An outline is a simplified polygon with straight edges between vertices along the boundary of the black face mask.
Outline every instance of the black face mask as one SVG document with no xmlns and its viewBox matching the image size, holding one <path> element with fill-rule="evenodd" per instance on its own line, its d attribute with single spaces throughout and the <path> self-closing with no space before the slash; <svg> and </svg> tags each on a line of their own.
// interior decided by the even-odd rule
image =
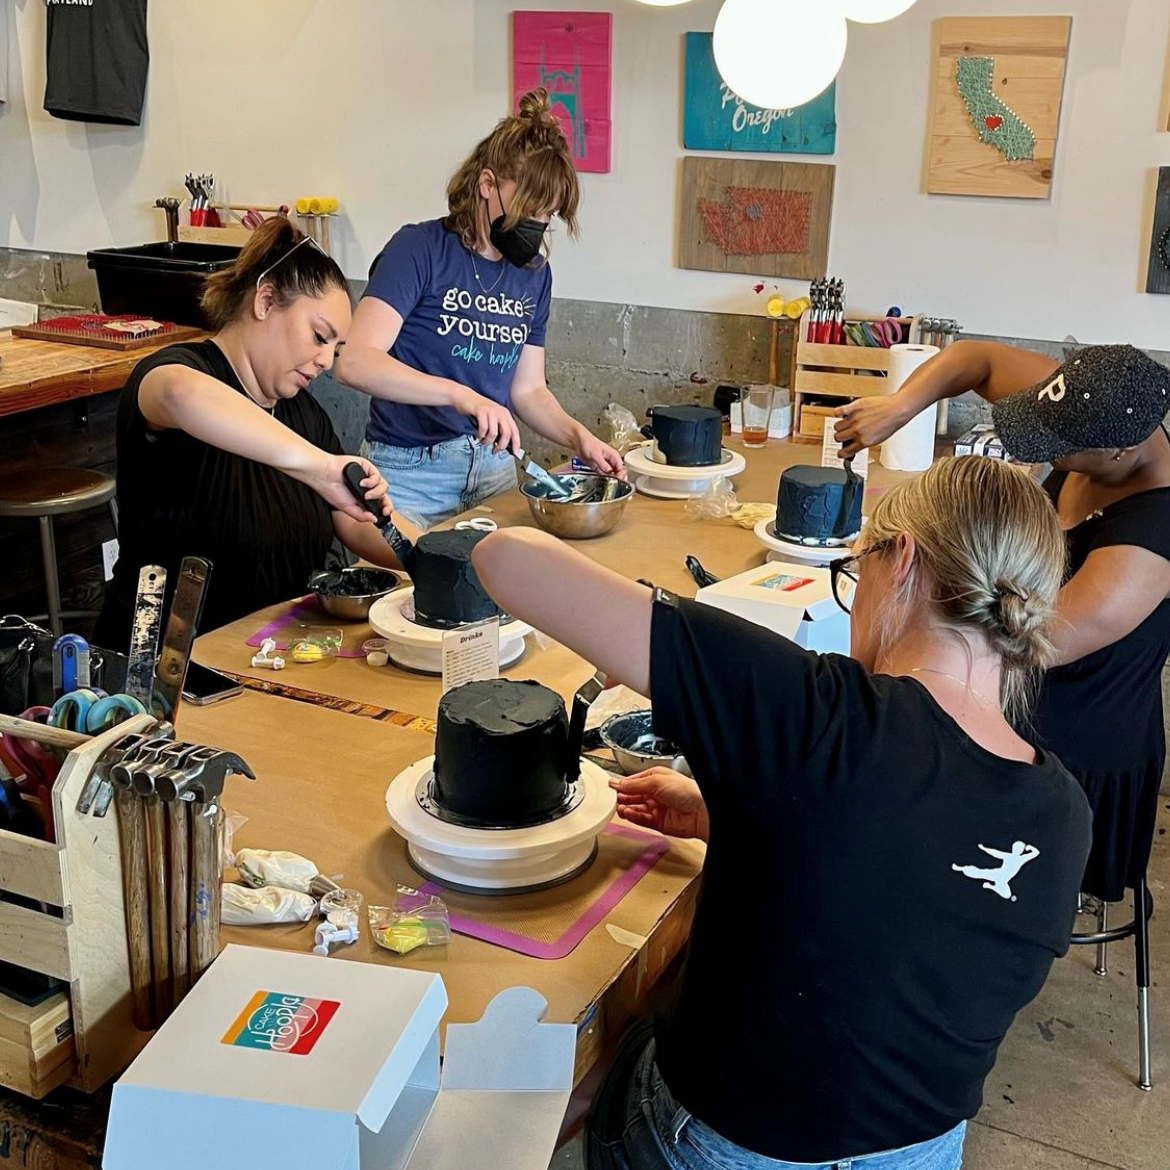
<svg viewBox="0 0 1170 1170">
<path fill-rule="evenodd" d="M 507 261 L 520 269 L 529 265 L 539 254 L 547 224 L 536 219 L 523 219 L 510 229 L 505 229 L 506 211 L 497 185 L 496 189 L 502 214 L 491 222 L 489 238 L 491 243 Z"/>
</svg>

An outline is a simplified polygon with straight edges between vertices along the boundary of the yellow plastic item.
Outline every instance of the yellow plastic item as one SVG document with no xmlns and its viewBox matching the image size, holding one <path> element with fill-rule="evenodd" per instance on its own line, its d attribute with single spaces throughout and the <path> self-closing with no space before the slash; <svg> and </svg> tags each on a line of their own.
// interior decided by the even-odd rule
<svg viewBox="0 0 1170 1170">
<path fill-rule="evenodd" d="M 785 303 L 783 298 L 778 295 L 774 295 L 769 298 L 766 307 L 766 311 L 769 316 L 773 318 L 781 318 L 785 313 Z"/>
<path fill-rule="evenodd" d="M 312 201 L 307 198 L 301 198 L 296 201 L 295 207 L 298 214 L 303 215 L 310 214 L 310 206 Z"/>
<path fill-rule="evenodd" d="M 311 642 L 297 642 L 290 648 L 293 661 L 300 663 L 310 663 L 322 661 L 326 655 L 326 651 L 321 645 Z"/>
<path fill-rule="evenodd" d="M 427 925 L 418 918 L 403 918 L 392 924 L 374 932 L 375 941 L 381 946 L 401 954 L 406 954 L 427 943 L 428 939 Z"/>
<path fill-rule="evenodd" d="M 799 319 L 807 309 L 811 308 L 811 300 L 807 297 L 801 297 L 787 304 L 784 309 L 785 315 L 794 320 Z"/>
</svg>

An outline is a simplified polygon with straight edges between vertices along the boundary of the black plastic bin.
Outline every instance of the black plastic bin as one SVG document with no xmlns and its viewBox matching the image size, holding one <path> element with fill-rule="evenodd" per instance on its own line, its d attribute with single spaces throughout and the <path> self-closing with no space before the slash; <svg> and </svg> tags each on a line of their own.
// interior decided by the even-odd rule
<svg viewBox="0 0 1170 1170">
<path fill-rule="evenodd" d="M 204 277 L 231 265 L 239 254 L 239 247 L 187 242 L 160 242 L 130 247 L 93 250 L 87 253 L 88 266 L 95 271 L 102 312 L 109 314 L 137 314 L 179 324 L 208 327 L 198 302 Z"/>
</svg>

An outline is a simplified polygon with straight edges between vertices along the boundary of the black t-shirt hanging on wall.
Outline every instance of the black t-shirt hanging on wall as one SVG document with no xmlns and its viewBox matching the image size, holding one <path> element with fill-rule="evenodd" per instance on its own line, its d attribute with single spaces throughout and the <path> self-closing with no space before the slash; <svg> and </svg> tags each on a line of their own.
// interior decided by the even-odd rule
<svg viewBox="0 0 1170 1170">
<path fill-rule="evenodd" d="M 147 29 L 147 0 L 47 0 L 47 78 L 44 109 L 58 118 L 98 123 L 137 125 L 141 122 L 149 60 Z"/>
</svg>

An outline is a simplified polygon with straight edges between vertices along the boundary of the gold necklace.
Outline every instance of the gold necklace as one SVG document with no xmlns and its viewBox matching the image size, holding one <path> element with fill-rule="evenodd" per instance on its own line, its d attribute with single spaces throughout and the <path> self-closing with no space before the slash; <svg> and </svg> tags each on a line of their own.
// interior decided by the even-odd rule
<svg viewBox="0 0 1170 1170">
<path fill-rule="evenodd" d="M 992 701 L 962 680 L 946 672 L 928 668 L 914 668 L 907 673 L 911 674 L 930 673 L 943 677 L 955 682 L 971 693 L 974 697 L 990 707 L 999 710 L 1000 704 Z"/>
<path fill-rule="evenodd" d="M 256 405 L 263 410 L 271 413 L 275 408 L 275 402 L 270 405 L 267 405 L 259 400 L 252 394 L 247 385 L 240 375 L 230 357 L 224 348 L 220 346 L 220 351 L 227 361 L 240 386 L 244 391 L 246 396 Z"/>
</svg>

